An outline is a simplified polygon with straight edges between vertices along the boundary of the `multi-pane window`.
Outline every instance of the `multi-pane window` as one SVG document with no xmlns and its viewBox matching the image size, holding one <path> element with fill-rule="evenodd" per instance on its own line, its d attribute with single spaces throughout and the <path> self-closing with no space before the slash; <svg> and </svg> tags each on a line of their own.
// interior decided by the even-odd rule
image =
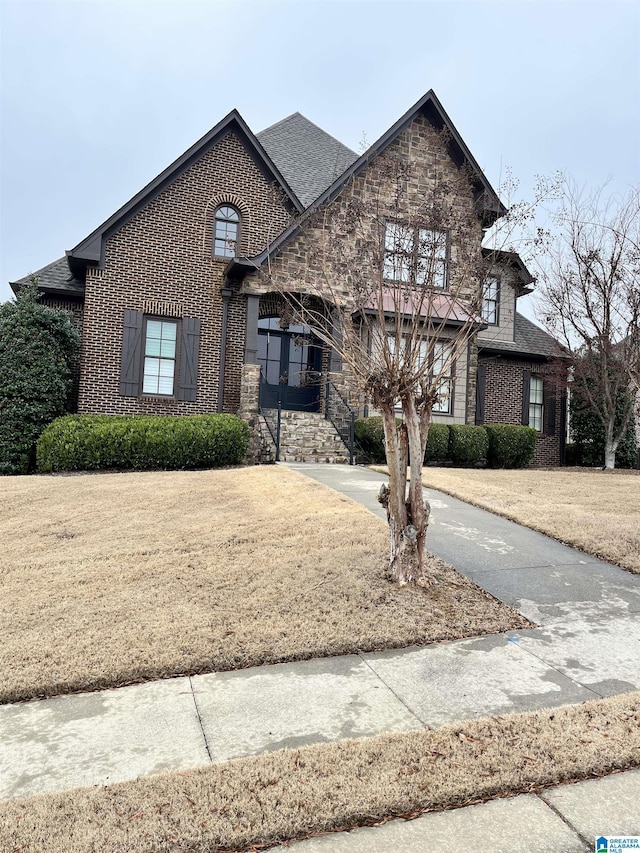
<svg viewBox="0 0 640 853">
<path fill-rule="evenodd" d="M 485 286 L 483 298 L 483 302 L 481 316 L 489 325 L 496 325 L 498 322 L 498 279 L 490 275 L 485 282 Z"/>
<path fill-rule="evenodd" d="M 388 222 L 385 227 L 384 250 L 384 277 L 390 280 L 443 289 L 446 287 L 447 260 L 447 233 L 442 231 L 411 227 L 398 223 Z"/>
<path fill-rule="evenodd" d="M 541 432 L 543 429 L 543 380 L 539 377 L 531 376 L 530 380 L 529 397 L 529 426 Z"/>
<path fill-rule="evenodd" d="M 451 374 L 452 370 L 451 359 L 451 349 L 449 344 L 442 342 L 437 342 L 434 346 L 432 372 L 436 385 L 438 396 L 433 406 L 432 412 L 442 414 L 450 414 L 452 403 L 452 381 Z"/>
<path fill-rule="evenodd" d="M 149 394 L 170 396 L 174 394 L 174 388 L 176 360 L 177 322 L 149 319 L 146 322 L 144 360 L 143 393 Z"/>
<path fill-rule="evenodd" d="M 217 208 L 215 215 L 214 255 L 218 257 L 231 258 L 235 257 L 238 237 L 240 219 L 237 210 L 229 205 L 223 205 Z"/>
<path fill-rule="evenodd" d="M 433 343 L 430 357 L 431 361 L 429 375 L 429 381 L 435 386 L 438 395 L 432 409 L 433 413 L 444 414 L 452 414 L 452 360 L 451 345 L 446 342 L 438 341 Z M 420 367 L 429 356 L 429 349 L 427 341 L 421 341 L 419 345 L 420 351 L 417 360 L 416 368 Z M 389 334 L 388 341 L 390 353 L 395 354 L 395 336 Z M 404 340 L 402 345 L 404 351 Z"/>
</svg>

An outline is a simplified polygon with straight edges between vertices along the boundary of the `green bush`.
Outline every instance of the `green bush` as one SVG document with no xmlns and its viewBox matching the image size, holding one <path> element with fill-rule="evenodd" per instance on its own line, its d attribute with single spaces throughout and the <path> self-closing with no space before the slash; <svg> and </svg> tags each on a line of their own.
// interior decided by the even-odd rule
<svg viewBox="0 0 640 853">
<path fill-rule="evenodd" d="M 489 438 L 487 460 L 490 467 L 497 468 L 522 468 L 529 464 L 534 456 L 537 432 L 532 427 L 509 424 L 493 424 L 484 426 Z"/>
<path fill-rule="evenodd" d="M 208 468 L 239 464 L 246 453 L 250 434 L 247 425 L 234 415 L 214 415 L 178 416 L 169 417 L 145 416 L 74 415 L 58 418 L 44 430 L 37 444 L 37 470 L 42 473 L 58 471 L 117 469 L 134 470 Z"/>
<path fill-rule="evenodd" d="M 37 284 L 33 282 L 21 288 L 15 301 L 0 305 L 0 474 L 23 474 L 32 469 L 35 455 L 35 443 L 45 426 L 67 410 L 67 401 L 71 386 L 70 364 L 78 350 L 78 336 L 71 323 L 67 313 L 40 304 Z"/>
<path fill-rule="evenodd" d="M 474 465 L 486 459 L 489 442 L 489 437 L 486 430 L 482 426 L 464 425 L 449 425 L 449 443 L 448 452 L 449 458 L 454 465 L 465 467 Z"/>
<path fill-rule="evenodd" d="M 425 453 L 425 464 L 442 464 L 448 460 L 449 438 L 449 426 L 441 423 L 430 423 Z"/>
<path fill-rule="evenodd" d="M 373 416 L 356 420 L 354 426 L 354 431 L 355 439 L 363 453 L 371 463 L 378 464 L 382 464 L 386 462 L 385 448 L 384 443 L 384 431 L 381 417 Z"/>
<path fill-rule="evenodd" d="M 600 467 L 604 466 L 605 444 L 605 430 L 601 421 L 586 398 L 579 393 L 577 387 L 571 395 L 570 409 L 571 413 L 571 429 L 574 441 L 575 453 L 575 464 L 590 467 Z M 616 450 L 615 466 L 619 468 L 635 468 L 637 464 L 638 451 L 635 432 L 635 420 L 632 416 Z M 619 432 L 623 418 L 629 406 L 634 406 L 628 391 L 624 390 L 618 393 L 616 401 L 615 432 Z"/>
</svg>

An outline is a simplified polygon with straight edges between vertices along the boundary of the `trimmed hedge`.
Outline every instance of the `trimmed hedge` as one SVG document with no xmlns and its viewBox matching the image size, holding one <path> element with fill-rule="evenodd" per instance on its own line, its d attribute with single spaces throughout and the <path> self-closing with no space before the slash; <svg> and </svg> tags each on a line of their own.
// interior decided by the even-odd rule
<svg viewBox="0 0 640 853">
<path fill-rule="evenodd" d="M 354 436 L 362 451 L 369 461 L 375 464 L 383 464 L 386 460 L 384 445 L 384 431 L 381 417 L 369 417 L 356 420 L 354 426 Z"/>
<path fill-rule="evenodd" d="M 386 460 L 384 444 L 384 431 L 381 418 L 375 416 L 355 420 L 355 438 L 366 457 L 374 464 L 384 464 Z M 449 425 L 432 423 L 429 428 L 425 457 L 425 462 L 443 463 L 448 459 Z M 396 423 L 400 424 L 401 420 L 397 419 Z"/>
<path fill-rule="evenodd" d="M 535 450 L 537 432 L 532 427 L 508 424 L 492 424 L 484 427 L 488 434 L 489 444 L 487 459 L 489 466 L 493 468 L 522 468 L 529 464 L 533 458 Z"/>
<path fill-rule="evenodd" d="M 447 424 L 435 423 L 430 423 L 425 453 L 425 463 L 431 463 L 440 464 L 449 460 L 449 427 Z"/>
<path fill-rule="evenodd" d="M 477 426 L 467 425 L 432 423 L 429 428 L 424 464 L 443 464 L 448 463 L 462 467 L 474 466 L 485 461 L 492 467 L 509 468 L 523 467 L 531 462 L 535 450 L 536 430 L 526 426 L 503 424 Z M 371 462 L 377 464 L 386 462 L 384 447 L 384 433 L 380 416 L 358 419 L 355 423 L 355 436 L 362 450 Z"/>
<path fill-rule="evenodd" d="M 240 464 L 247 450 L 250 434 L 248 426 L 234 415 L 218 414 L 189 416 L 131 416 L 75 415 L 58 418 L 45 429 L 37 443 L 37 469 L 40 474 L 60 471 L 122 469 L 126 470 L 181 469 L 208 468 Z"/>
<path fill-rule="evenodd" d="M 463 425 L 449 425 L 449 458 L 454 465 L 464 467 L 475 465 L 486 459 L 489 442 L 489 438 L 486 430 L 483 426 Z"/>
</svg>

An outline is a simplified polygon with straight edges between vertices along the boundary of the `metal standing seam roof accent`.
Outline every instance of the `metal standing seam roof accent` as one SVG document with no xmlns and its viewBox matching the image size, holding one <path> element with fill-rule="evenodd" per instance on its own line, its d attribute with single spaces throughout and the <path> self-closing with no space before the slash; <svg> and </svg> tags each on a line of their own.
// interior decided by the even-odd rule
<svg viewBox="0 0 640 853">
<path fill-rule="evenodd" d="M 256 134 L 256 137 L 296 194 L 307 208 L 353 163 L 357 160 L 359 155 L 309 120 L 298 111 Z"/>
<path fill-rule="evenodd" d="M 75 278 L 70 270 L 66 255 L 49 264 L 33 273 L 27 275 L 10 284 L 15 294 L 23 286 L 28 284 L 33 277 L 37 277 L 39 289 L 48 292 L 72 295 L 84 295 L 85 287 L 83 283 Z"/>
<path fill-rule="evenodd" d="M 383 293 L 383 300 L 382 307 L 385 314 L 390 316 L 400 314 L 409 317 L 419 316 L 453 325 L 462 325 L 470 322 L 477 326 L 483 327 L 487 324 L 480 318 L 469 312 L 462 303 L 449 293 L 416 291 L 413 295 L 408 288 L 401 293 L 391 288 L 384 288 Z M 378 301 L 372 297 L 359 311 L 369 313 L 378 311 Z"/>
<path fill-rule="evenodd" d="M 481 352 L 489 353 L 510 354 L 543 358 L 562 357 L 566 355 L 558 341 L 534 323 L 516 311 L 514 323 L 514 340 L 510 341 L 478 339 L 478 347 Z"/>
</svg>

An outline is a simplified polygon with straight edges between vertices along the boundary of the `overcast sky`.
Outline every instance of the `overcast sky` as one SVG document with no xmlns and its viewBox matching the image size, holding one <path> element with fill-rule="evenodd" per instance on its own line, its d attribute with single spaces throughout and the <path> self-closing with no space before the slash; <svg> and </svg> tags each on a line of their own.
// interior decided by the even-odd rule
<svg viewBox="0 0 640 853">
<path fill-rule="evenodd" d="M 256 132 L 297 110 L 360 153 L 363 137 L 371 144 L 431 87 L 495 188 L 506 166 L 512 168 L 526 197 L 536 176 L 566 169 L 580 184 L 597 185 L 608 179 L 620 191 L 640 180 L 640 3 L 636 0 L 568 1 L 428 2 L 265 0 L 129 0 L 125 4 L 108 0 L 1 0 L 1 206 L 0 301 L 11 297 L 8 283 L 62 256 L 235 107 Z"/>
</svg>

